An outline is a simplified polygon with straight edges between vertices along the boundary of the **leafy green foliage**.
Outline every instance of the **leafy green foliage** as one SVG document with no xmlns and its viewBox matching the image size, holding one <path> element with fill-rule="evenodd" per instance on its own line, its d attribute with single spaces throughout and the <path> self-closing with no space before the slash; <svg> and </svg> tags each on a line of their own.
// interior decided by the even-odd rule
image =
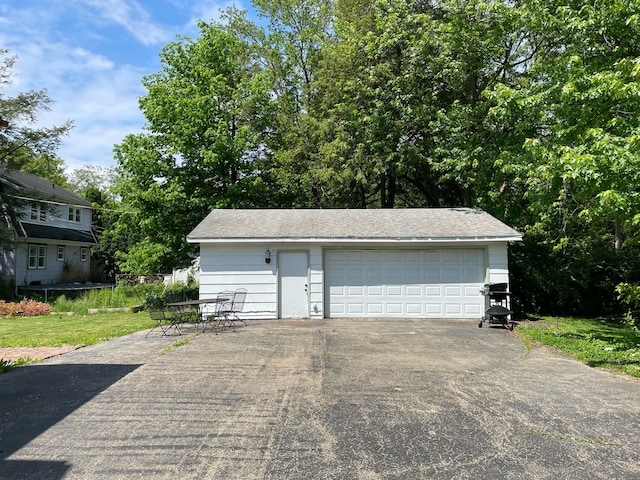
<svg viewBox="0 0 640 480">
<path fill-rule="evenodd" d="M 0 119 L 6 122 L 6 126 L 0 127 L 0 165 L 11 169 L 24 171 L 42 176 L 60 184 L 65 184 L 61 159 L 56 158 L 54 154 L 63 136 L 67 134 L 73 123 L 68 122 L 61 126 L 45 127 L 38 126 L 38 115 L 50 110 L 50 106 L 53 102 L 48 96 L 46 90 L 21 92 L 15 97 L 7 97 L 0 94 Z M 0 85 L 11 84 L 12 70 L 18 57 L 9 56 L 9 51 L 5 49 L 0 49 Z"/>
<path fill-rule="evenodd" d="M 0 374 L 2 374 L 10 371 L 16 368 L 16 364 L 12 361 L 1 359 L 0 360 Z"/>
<path fill-rule="evenodd" d="M 78 298 L 69 298 L 63 295 L 57 298 L 53 306 L 55 312 L 72 312 L 83 315 L 87 314 L 89 309 L 102 308 L 121 308 L 141 306 L 145 304 L 148 297 L 169 298 L 176 298 L 180 300 L 198 298 L 198 284 L 193 282 L 186 285 L 182 283 L 166 286 L 159 282 L 130 286 L 124 283 L 117 285 L 113 290 L 109 289 L 92 290 L 85 292 Z"/>
<path fill-rule="evenodd" d="M 50 110 L 50 106 L 53 102 L 48 96 L 46 90 L 22 92 L 14 97 L 6 97 L 0 89 L 0 160 L 0 167 L 23 171 L 41 176 L 63 186 L 65 185 L 63 161 L 55 156 L 58 145 L 72 127 L 72 123 L 68 122 L 61 126 L 42 127 L 38 123 L 38 118 L 41 114 Z M 11 230 L 6 228 L 5 219 L 16 217 L 14 213 L 22 208 L 26 201 L 9 195 L 0 195 L 0 248 L 5 245 L 12 245 L 14 241 Z M 9 55 L 9 50 L 0 48 L 0 87 L 12 83 L 12 73 L 17 57 Z"/>
<path fill-rule="evenodd" d="M 517 327 L 518 334 L 530 340 L 553 347 L 568 353 L 574 357 L 590 366 L 617 370 L 640 378 L 640 336 L 637 331 L 630 330 L 621 322 L 609 320 L 553 317 L 545 317 L 529 324 Z"/>
<path fill-rule="evenodd" d="M 149 125 L 146 133 L 128 136 L 117 146 L 119 211 L 105 227 L 113 254 L 124 271 L 147 274 L 187 264 L 196 252 L 183 238 L 212 208 L 267 207 L 371 208 L 477 205 L 524 233 L 525 241 L 510 252 L 515 308 L 524 313 L 591 314 L 617 310 L 614 285 L 639 281 L 640 167 L 640 55 L 637 4 L 618 0 L 596 4 L 580 0 L 562 3 L 551 0 L 438 2 L 337 0 L 255 0 L 255 6 L 265 21 L 253 24 L 240 10 L 227 10 L 224 24 L 201 24 L 198 39 L 181 38 L 165 46 L 161 54 L 162 70 L 143 79 L 149 93 L 139 101 Z"/>
<path fill-rule="evenodd" d="M 271 100 L 265 74 L 254 61 L 246 43 L 224 31 L 221 26 L 200 23 L 201 37 L 195 41 L 184 37 L 164 47 L 160 56 L 164 70 L 143 79 L 149 93 L 139 102 L 148 122 L 148 133 L 127 136 L 115 149 L 119 175 L 116 191 L 121 197 L 121 208 L 127 212 L 117 219 L 114 228 L 117 236 L 128 235 L 128 249 L 118 253 L 119 266 L 124 272 L 143 273 L 163 271 L 187 263 L 194 255 L 194 249 L 184 241 L 187 234 L 211 209 L 259 206 L 268 198 L 260 174 L 263 168 L 261 135 L 265 133 L 269 125 Z"/>
</svg>

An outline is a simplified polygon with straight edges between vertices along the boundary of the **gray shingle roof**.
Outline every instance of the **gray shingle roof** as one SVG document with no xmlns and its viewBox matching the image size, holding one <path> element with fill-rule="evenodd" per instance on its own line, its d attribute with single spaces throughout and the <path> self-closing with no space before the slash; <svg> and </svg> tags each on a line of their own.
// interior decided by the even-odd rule
<svg viewBox="0 0 640 480">
<path fill-rule="evenodd" d="M 68 241 L 79 242 L 93 244 L 97 243 L 96 239 L 91 230 L 80 230 L 70 229 L 46 225 L 33 224 L 24 222 L 21 223 L 25 237 L 34 238 Z M 20 231 L 18 236 L 22 236 Z"/>
<path fill-rule="evenodd" d="M 37 192 L 37 199 L 50 200 L 81 206 L 91 207 L 91 203 L 70 191 L 65 189 L 42 177 L 24 172 L 0 168 L 0 180 L 7 185 L 20 191 L 27 196 L 27 192 Z"/>
<path fill-rule="evenodd" d="M 470 239 L 521 240 L 521 234 L 482 210 L 469 208 L 431 208 L 427 209 L 260 209 L 244 210 L 222 209 L 212 211 L 186 238 L 193 243 L 205 243 L 209 241 L 270 239 L 275 240 L 297 239 L 366 240 L 454 240 Z"/>
</svg>

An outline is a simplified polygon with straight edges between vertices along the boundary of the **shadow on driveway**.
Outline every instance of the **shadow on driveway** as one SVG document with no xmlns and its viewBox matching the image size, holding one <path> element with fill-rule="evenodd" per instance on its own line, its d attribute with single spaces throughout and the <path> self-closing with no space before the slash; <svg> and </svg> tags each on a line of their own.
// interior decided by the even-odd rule
<svg viewBox="0 0 640 480">
<path fill-rule="evenodd" d="M 5 460 L 11 455 L 113 384 L 136 369 L 140 365 L 69 364 L 67 365 L 33 365 L 17 369 L 0 376 L 0 473 L 1 478 L 20 478 L 18 472 L 29 471 L 30 478 L 40 478 L 55 479 L 63 478 L 69 467 L 68 462 L 46 461 Z"/>
</svg>

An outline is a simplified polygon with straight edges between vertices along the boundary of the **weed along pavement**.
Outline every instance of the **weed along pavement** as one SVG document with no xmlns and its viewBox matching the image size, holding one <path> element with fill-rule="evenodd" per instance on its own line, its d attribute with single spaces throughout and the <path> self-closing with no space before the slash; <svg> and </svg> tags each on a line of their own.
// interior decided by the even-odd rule
<svg viewBox="0 0 640 480">
<path fill-rule="evenodd" d="M 170 350 L 177 337 L 144 336 L 143 332 L 78 350 L 0 375 L 0 477 L 6 479 L 372 479 L 640 479 L 640 381 L 593 369 L 541 347 L 528 350 L 510 332 L 497 328 L 478 328 L 475 321 L 413 320 L 348 320 L 281 320 L 252 322 L 234 332 L 200 334 Z"/>
</svg>

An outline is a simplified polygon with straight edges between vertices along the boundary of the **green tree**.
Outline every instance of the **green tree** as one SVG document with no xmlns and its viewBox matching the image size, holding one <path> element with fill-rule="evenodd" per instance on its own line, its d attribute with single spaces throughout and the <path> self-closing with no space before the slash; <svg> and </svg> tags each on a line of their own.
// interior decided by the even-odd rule
<svg viewBox="0 0 640 480">
<path fill-rule="evenodd" d="M 420 2 L 380 0 L 372 3 L 342 1 L 339 5 L 333 41 L 327 44 L 318 81 L 323 95 L 320 111 L 324 140 L 319 157 L 326 167 L 319 170 L 319 181 L 327 183 L 325 190 L 335 194 L 334 203 L 358 207 L 482 205 L 486 197 L 487 183 L 497 182 L 493 175 L 494 145 L 493 132 L 485 125 L 491 102 L 482 93 L 501 81 L 511 84 L 517 80 L 524 61 L 521 24 L 516 8 L 500 2 L 469 2 L 447 1 L 434 4 Z"/>
<path fill-rule="evenodd" d="M 229 33 L 246 41 L 269 79 L 274 108 L 270 126 L 264 139 L 265 153 L 269 160 L 270 169 L 264 172 L 277 189 L 273 198 L 276 205 L 311 207 L 321 205 L 322 192 L 314 172 L 318 166 L 318 150 L 320 143 L 317 115 L 318 103 L 317 71 L 333 20 L 333 0 L 255 0 L 254 5 L 259 15 L 266 20 L 266 25 L 257 25 L 246 18 L 246 13 L 231 9 L 227 13 Z"/>
<path fill-rule="evenodd" d="M 53 101 L 49 97 L 45 88 L 44 90 L 23 92 L 13 97 L 0 94 L 0 118 L 3 122 L 0 128 L 0 166 L 36 174 L 57 182 L 64 184 L 63 171 L 63 161 L 54 155 L 63 137 L 68 133 L 72 126 L 70 121 L 60 126 L 46 127 L 38 127 L 38 115 L 43 112 L 49 111 Z M 11 71 L 17 60 L 17 56 L 10 56 L 8 50 L 0 49 L 0 85 L 11 85 Z"/>
<path fill-rule="evenodd" d="M 65 185 L 63 161 L 54 155 L 61 140 L 68 132 L 72 126 L 70 121 L 61 126 L 47 127 L 38 127 L 38 115 L 44 111 L 48 111 L 52 102 L 45 89 L 38 91 L 31 91 L 20 93 L 14 97 L 8 97 L 0 92 L 0 169 L 6 168 L 23 171 L 42 176 L 60 185 Z M 10 55 L 8 50 L 0 49 L 0 87 L 11 84 L 11 71 L 18 58 Z M 23 200 L 4 195 L 0 199 L 0 209 L 2 209 L 2 220 L 14 217 L 16 213 L 23 205 Z M 0 230 L 0 247 L 13 242 L 12 231 L 4 226 Z"/>
<path fill-rule="evenodd" d="M 118 251 L 127 251 L 130 245 L 124 239 L 119 237 L 113 227 L 121 214 L 127 214 L 121 211 L 120 206 L 113 191 L 117 176 L 113 168 L 107 168 L 96 165 L 88 165 L 72 171 L 68 179 L 69 188 L 77 194 L 91 203 L 93 208 L 92 225 L 99 244 L 91 249 L 92 278 L 96 281 L 102 281 L 115 282 L 119 270 L 116 259 Z"/>
<path fill-rule="evenodd" d="M 564 297 L 561 308 L 597 312 L 599 306 L 610 305 L 615 284 L 633 273 L 637 251 L 624 251 L 625 239 L 635 239 L 640 205 L 640 154 L 638 138 L 640 119 L 640 48 L 636 40 L 640 35 L 636 2 L 616 1 L 595 4 L 583 1 L 564 3 L 532 0 L 523 3 L 521 10 L 526 23 L 528 44 L 537 48 L 523 82 L 515 86 L 498 85 L 487 95 L 495 102 L 490 117 L 497 134 L 511 132 L 498 161 L 505 183 L 505 203 L 522 207 L 521 215 L 513 217 L 514 223 L 537 243 L 531 248 L 547 250 L 547 264 L 538 263 L 524 250 L 518 258 L 524 271 L 547 274 L 547 287 L 552 295 Z M 539 284 L 522 290 L 542 290 Z"/>
<path fill-rule="evenodd" d="M 267 168 L 264 164 L 265 146 L 263 139 L 271 123 L 272 111 L 269 79 L 246 42 L 227 32 L 222 25 L 200 23 L 200 37 L 195 40 L 184 37 L 165 46 L 161 53 L 162 71 L 144 78 L 143 82 L 149 93 L 140 100 L 140 106 L 147 119 L 147 132 L 139 135 L 129 135 L 115 149 L 119 178 L 115 189 L 121 200 L 122 213 L 114 226 L 120 237 L 127 237 L 131 248 L 119 254 L 120 267 L 125 271 L 135 273 L 151 273 L 187 264 L 195 252 L 185 241 L 186 234 L 214 208 L 252 207 L 268 204 L 268 194 L 261 175 Z"/>
</svg>

